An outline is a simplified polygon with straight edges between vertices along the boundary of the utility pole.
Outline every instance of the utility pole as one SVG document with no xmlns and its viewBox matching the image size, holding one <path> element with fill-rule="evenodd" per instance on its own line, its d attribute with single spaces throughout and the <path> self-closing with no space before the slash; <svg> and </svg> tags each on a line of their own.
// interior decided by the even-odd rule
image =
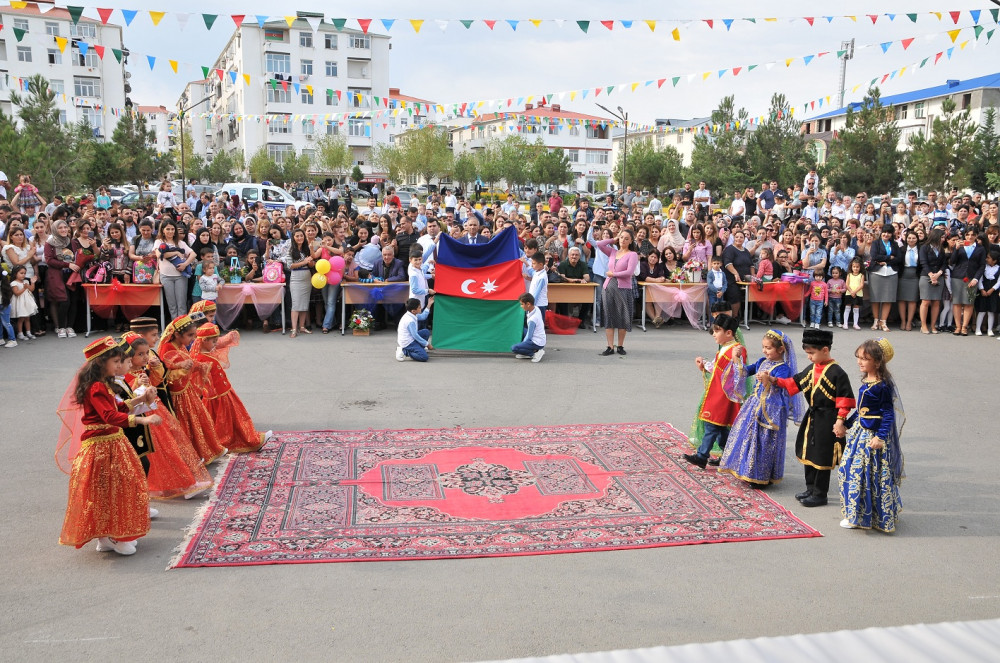
<svg viewBox="0 0 1000 663">
<path fill-rule="evenodd" d="M 622 176 L 620 184 L 620 195 L 624 195 L 625 187 L 627 159 L 628 137 L 628 113 L 623 110 L 621 106 L 617 106 L 618 114 L 600 104 L 596 104 L 597 106 L 623 123 L 625 131 L 623 141 L 623 165 Z M 612 163 L 612 177 L 614 174 L 614 166 Z"/>
<path fill-rule="evenodd" d="M 844 53 L 841 57 L 838 104 L 837 108 L 844 108 L 844 103 L 846 79 L 847 61 L 854 58 L 855 38 L 848 41 L 842 41 L 840 50 Z"/>
</svg>

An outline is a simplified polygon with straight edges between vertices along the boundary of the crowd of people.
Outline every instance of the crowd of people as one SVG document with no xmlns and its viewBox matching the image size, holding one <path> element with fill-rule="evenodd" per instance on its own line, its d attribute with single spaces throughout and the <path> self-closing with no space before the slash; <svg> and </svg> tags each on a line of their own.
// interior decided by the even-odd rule
<svg viewBox="0 0 1000 663">
<path fill-rule="evenodd" d="M 105 195 L 44 199 L 25 174 L 8 200 L 0 200 L 0 252 L 4 347 L 45 336 L 72 337 L 84 327 L 85 303 L 82 283 L 160 283 L 170 318 L 178 317 L 197 301 L 215 299 L 223 283 L 284 281 L 286 320 L 277 311 L 261 321 L 248 310 L 234 323 L 245 329 L 291 327 L 291 335 L 337 330 L 341 282 L 405 282 L 412 246 L 424 251 L 424 269 L 433 288 L 433 244 L 442 232 L 467 243 L 484 243 L 505 227 L 514 226 L 524 252 L 526 281 L 533 276 L 532 255 L 541 252 L 548 282 L 594 282 L 601 286 L 596 315 L 608 332 L 607 348 L 624 355 L 624 338 L 639 310 L 640 284 L 703 280 L 709 285 L 707 306 L 725 300 L 734 316 L 740 315 L 745 287 L 759 287 L 792 273 L 811 282 L 803 314 L 813 326 L 907 330 L 995 335 L 997 329 L 1000 220 L 996 203 L 976 194 L 928 192 L 922 199 L 913 191 L 895 204 L 883 195 L 877 208 L 866 194 L 820 193 L 818 173 L 811 171 L 800 184 L 780 190 L 776 181 L 734 192 L 729 206 L 719 208 L 704 181 L 678 189 L 669 200 L 626 192 L 595 201 L 581 195 L 571 207 L 555 191 L 547 200 L 536 192 L 526 210 L 511 195 L 506 202 L 479 206 L 448 188 L 404 209 L 391 186 L 380 200 L 373 196 L 357 211 L 344 197 L 314 197 L 311 204 L 268 210 L 264 201 L 251 204 L 230 193 L 177 196 L 165 181 L 156 200 L 136 209 L 125 208 Z M 336 256 L 345 263 L 338 282 L 314 287 L 318 262 Z M 395 326 L 403 314 L 403 307 L 377 306 L 375 329 Z M 587 320 L 589 310 L 560 306 L 559 311 Z M 101 322 L 106 329 L 124 328 L 121 317 Z M 672 324 L 650 305 L 654 325 Z"/>
</svg>

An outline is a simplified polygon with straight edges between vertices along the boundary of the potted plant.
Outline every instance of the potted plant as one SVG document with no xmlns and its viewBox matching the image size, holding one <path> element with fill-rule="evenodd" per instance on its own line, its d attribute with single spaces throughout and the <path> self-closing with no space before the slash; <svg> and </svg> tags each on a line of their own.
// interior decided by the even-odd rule
<svg viewBox="0 0 1000 663">
<path fill-rule="evenodd" d="M 705 269 L 705 262 L 695 259 L 691 259 L 683 266 L 683 270 L 689 275 L 689 281 L 692 283 L 698 283 L 702 281 Z"/>
<path fill-rule="evenodd" d="M 370 311 L 366 309 L 358 309 L 350 316 L 349 326 L 352 330 L 352 335 L 357 335 L 366 336 L 370 334 L 370 331 L 374 323 L 374 319 Z"/>
</svg>

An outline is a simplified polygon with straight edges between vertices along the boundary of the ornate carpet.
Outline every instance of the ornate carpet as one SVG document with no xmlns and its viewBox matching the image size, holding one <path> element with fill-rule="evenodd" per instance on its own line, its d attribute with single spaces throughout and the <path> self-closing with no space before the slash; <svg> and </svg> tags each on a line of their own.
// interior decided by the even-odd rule
<svg viewBox="0 0 1000 663">
<path fill-rule="evenodd" d="M 641 423 L 469 429 L 285 432 L 259 452 L 234 457 L 171 567 L 227 566 L 346 561 L 433 559 L 559 553 L 821 536 L 760 491 L 746 488 L 737 480 L 687 464 L 680 455 L 689 450 L 686 436 L 666 423 Z"/>
</svg>

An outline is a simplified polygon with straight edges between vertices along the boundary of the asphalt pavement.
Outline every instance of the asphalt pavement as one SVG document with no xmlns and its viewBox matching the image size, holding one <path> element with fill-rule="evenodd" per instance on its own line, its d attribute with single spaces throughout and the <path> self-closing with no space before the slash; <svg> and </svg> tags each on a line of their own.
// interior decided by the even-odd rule
<svg viewBox="0 0 1000 663">
<path fill-rule="evenodd" d="M 839 506 L 803 509 L 792 496 L 803 486 L 801 466 L 792 458 L 790 430 L 785 480 L 767 493 L 825 536 L 818 538 L 671 547 L 625 551 L 434 561 L 338 563 L 164 570 L 205 498 L 156 504 L 162 514 L 130 558 L 57 546 L 68 482 L 52 461 L 59 425 L 54 408 L 81 361 L 86 339 L 44 338 L 0 353 L 0 450 L 4 458 L 0 546 L 4 608 L 0 621 L 0 648 L 17 661 L 312 661 L 449 661 L 496 659 L 947 621 L 1000 617 L 1000 492 L 997 487 L 996 379 L 1000 346 L 995 339 L 893 331 L 896 357 L 892 363 L 907 414 L 903 440 L 907 477 L 902 486 L 903 513 L 895 535 L 840 529 Z M 394 361 L 395 333 L 381 332 L 368 337 L 245 333 L 228 375 L 261 430 L 466 427 L 611 422 L 665 421 L 686 432 L 702 389 L 692 358 L 715 352 L 708 333 L 675 327 L 628 334 L 626 357 L 600 357 L 604 335 L 549 336 L 546 357 L 538 364 L 496 356 L 433 357 L 428 364 Z M 857 383 L 853 349 L 874 331 L 837 331 L 833 350 Z M 755 325 L 747 335 L 751 357 L 757 357 L 764 326 Z"/>
</svg>

